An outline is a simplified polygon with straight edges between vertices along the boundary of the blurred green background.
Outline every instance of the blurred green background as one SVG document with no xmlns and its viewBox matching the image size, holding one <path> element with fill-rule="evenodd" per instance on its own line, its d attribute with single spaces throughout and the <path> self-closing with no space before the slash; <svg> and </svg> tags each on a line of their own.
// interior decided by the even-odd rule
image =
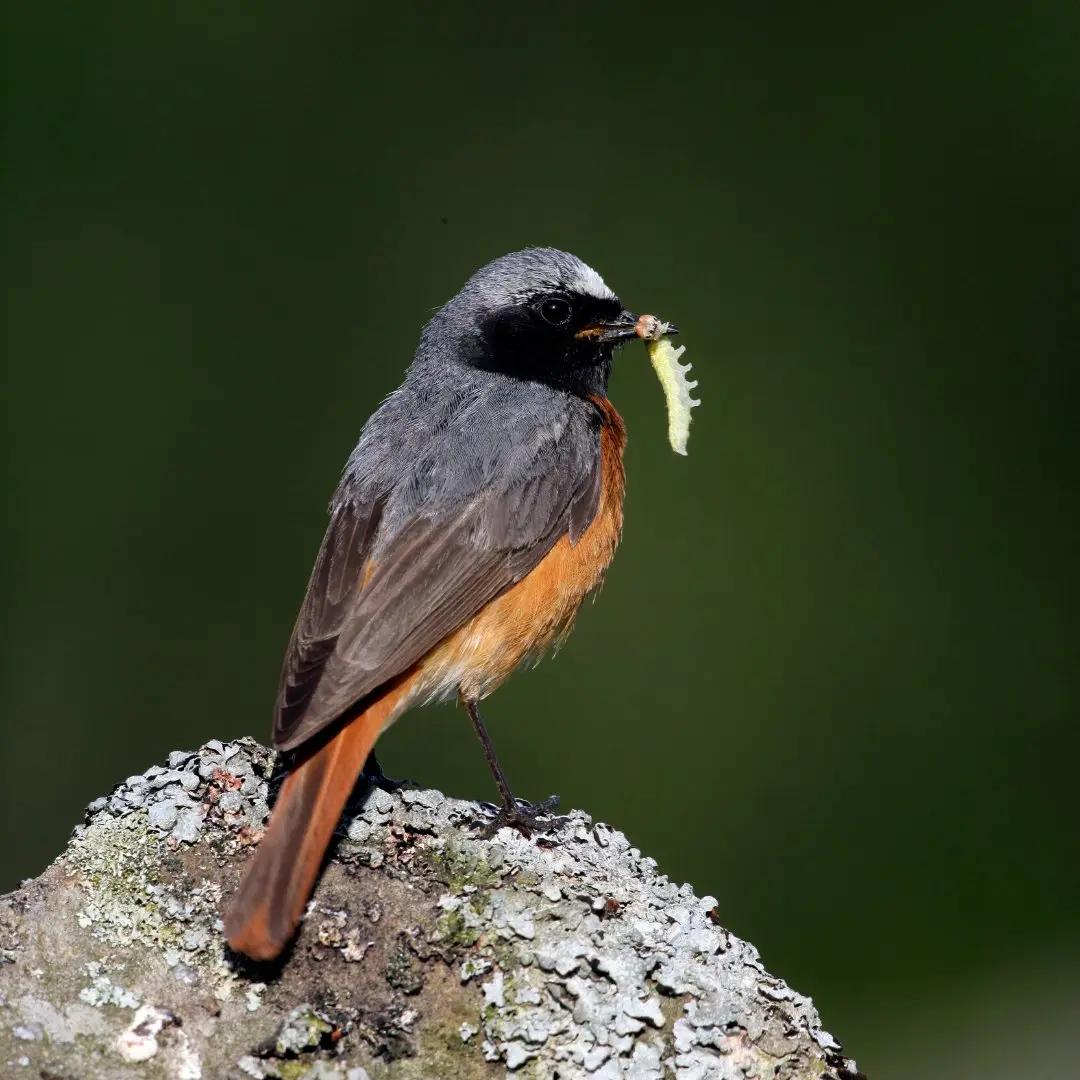
<svg viewBox="0 0 1080 1080">
<path fill-rule="evenodd" d="M 675 879 L 717 896 L 725 924 L 757 944 L 770 968 L 816 998 L 824 1019 L 872 1078 L 1058 1077 L 1080 1018 L 1080 920 L 1076 797 L 1078 618 L 1076 378 L 1080 347 L 1080 9 L 1076 4 L 836 5 L 451 7 L 345 4 L 9 5 L 5 16 L 3 496 L 1 711 L 2 888 L 38 872 L 61 847 L 86 802 L 175 749 L 248 732 L 266 739 L 279 662 L 324 525 L 326 503 L 366 415 L 401 378 L 423 322 L 481 262 L 529 243 L 565 246 L 596 266 L 628 304 L 678 321 L 704 396 L 685 461 L 666 447 L 662 395 L 639 347 L 621 353 L 610 391 L 630 427 L 625 540 L 602 593 L 559 658 L 511 681 L 486 710 L 511 781 L 529 797 L 552 792 L 623 829 Z M 385 767 L 463 796 L 492 796 L 490 779 L 464 713 L 441 707 L 409 715 L 381 744 Z"/>
</svg>

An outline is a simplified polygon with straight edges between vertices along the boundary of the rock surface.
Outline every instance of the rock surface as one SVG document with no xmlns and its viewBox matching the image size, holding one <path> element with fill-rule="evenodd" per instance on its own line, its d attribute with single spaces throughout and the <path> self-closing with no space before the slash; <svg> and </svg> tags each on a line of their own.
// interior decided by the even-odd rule
<svg viewBox="0 0 1080 1080">
<path fill-rule="evenodd" d="M 219 916 L 222 898 L 234 891 L 267 813 L 273 755 L 247 739 L 179 753 L 92 803 L 66 850 L 43 874 L 0 900 L 0 1074 L 59 1080 L 266 1078 L 360 1080 L 491 1077 L 716 1080 L 854 1080 L 861 1075 L 822 1026 L 811 1002 L 765 971 L 754 948 L 721 927 L 715 900 L 671 882 L 619 832 L 575 810 L 553 832 L 528 839 L 506 828 L 487 841 L 473 825 L 485 808 L 428 790 L 360 791 L 342 821 L 339 841 L 292 949 L 275 965 L 254 965 L 225 947 Z"/>
</svg>

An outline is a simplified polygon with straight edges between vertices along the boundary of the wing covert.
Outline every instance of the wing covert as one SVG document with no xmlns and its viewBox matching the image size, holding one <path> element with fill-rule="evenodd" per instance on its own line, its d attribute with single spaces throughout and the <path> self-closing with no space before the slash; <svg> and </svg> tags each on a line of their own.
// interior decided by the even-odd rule
<svg viewBox="0 0 1080 1080">
<path fill-rule="evenodd" d="M 385 499 L 371 500 L 354 491 L 335 506 L 283 664 L 273 734 L 278 749 L 293 749 L 341 716 L 350 706 L 402 672 L 537 565 L 564 534 L 575 543 L 594 516 L 600 495 L 601 471 L 598 428 L 588 447 L 554 445 L 536 458 L 528 472 L 498 487 L 490 486 L 462 500 L 451 512 L 426 513 L 422 506 L 387 537 L 383 525 Z"/>
</svg>

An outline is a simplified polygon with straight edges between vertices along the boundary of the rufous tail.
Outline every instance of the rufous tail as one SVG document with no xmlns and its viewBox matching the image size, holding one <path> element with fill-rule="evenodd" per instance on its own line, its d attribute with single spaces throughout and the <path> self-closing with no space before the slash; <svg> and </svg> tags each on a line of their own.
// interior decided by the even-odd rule
<svg viewBox="0 0 1080 1080">
<path fill-rule="evenodd" d="M 225 934 L 231 948 L 259 961 L 270 960 L 279 955 L 294 933 L 309 898 L 327 848 L 344 807 L 368 756 L 382 730 L 396 717 L 409 684 L 398 682 L 339 730 L 330 740 L 289 774 L 283 784 L 266 831 L 225 916 Z"/>
</svg>

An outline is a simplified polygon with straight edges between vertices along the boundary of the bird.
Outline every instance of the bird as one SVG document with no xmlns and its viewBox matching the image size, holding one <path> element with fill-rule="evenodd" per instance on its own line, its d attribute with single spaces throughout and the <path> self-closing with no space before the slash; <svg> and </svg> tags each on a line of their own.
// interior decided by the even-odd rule
<svg viewBox="0 0 1080 1080">
<path fill-rule="evenodd" d="M 425 326 L 404 380 L 367 419 L 331 501 L 329 521 L 283 661 L 273 721 L 274 744 L 289 767 L 264 833 L 224 916 L 225 936 L 232 949 L 260 962 L 279 957 L 296 931 L 342 811 L 362 773 L 382 779 L 373 747 L 380 734 L 409 708 L 441 700 L 459 700 L 473 721 L 503 804 L 488 830 L 508 825 L 529 833 L 556 807 L 556 797 L 532 805 L 514 798 L 477 706 L 517 669 L 564 642 L 584 598 L 600 584 L 617 548 L 623 524 L 625 426 L 606 394 L 616 348 L 640 335 L 637 320 L 595 270 L 570 252 L 537 246 L 501 256 L 477 270 Z"/>
</svg>

